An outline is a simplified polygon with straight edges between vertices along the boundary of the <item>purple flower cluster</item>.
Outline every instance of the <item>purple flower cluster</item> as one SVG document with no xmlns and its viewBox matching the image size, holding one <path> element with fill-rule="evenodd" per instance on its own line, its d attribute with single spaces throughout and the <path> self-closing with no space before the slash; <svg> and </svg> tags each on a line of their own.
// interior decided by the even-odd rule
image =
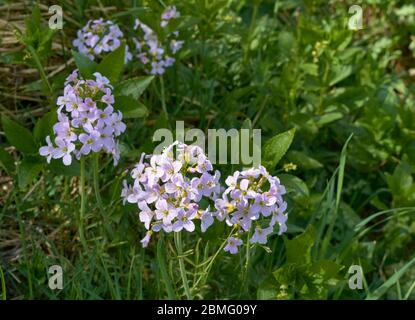
<svg viewBox="0 0 415 320">
<path fill-rule="evenodd" d="M 134 181 L 131 185 L 124 181 L 122 193 L 123 203 L 134 203 L 138 205 L 140 220 L 148 231 L 141 242 L 145 248 L 148 244 L 152 234 L 161 230 L 168 232 L 179 232 L 183 229 L 192 233 L 195 229 L 194 219 L 199 219 L 201 223 L 201 231 L 205 232 L 207 228 L 213 224 L 214 220 L 225 221 L 229 226 L 233 226 L 236 231 L 234 235 L 228 238 L 224 250 L 234 254 L 238 252 L 238 247 L 243 244 L 240 235 L 254 227 L 255 231 L 250 239 L 251 243 L 267 244 L 267 236 L 272 233 L 275 225 L 279 224 L 279 235 L 287 230 L 286 224 L 287 216 L 284 212 L 288 206 L 282 197 L 285 193 L 285 189 L 277 177 L 271 176 L 264 167 L 252 168 L 241 172 L 237 171 L 226 179 L 226 189 L 221 186 L 219 181 L 220 171 L 213 172 L 213 166 L 200 147 L 187 145 L 177 141 L 168 147 L 159 155 L 142 155 L 140 161 L 130 173 Z M 177 157 L 173 156 L 173 148 L 176 148 Z M 209 203 L 213 204 L 211 211 Z M 202 202 L 207 204 L 202 207 Z"/>
<path fill-rule="evenodd" d="M 134 28 L 139 34 L 139 36 L 133 38 L 137 52 L 136 55 L 144 66 L 146 71 L 154 75 L 164 75 L 165 69 L 173 65 L 175 61 L 174 55 L 182 48 L 184 41 L 177 40 L 179 33 L 176 31 L 167 34 L 163 43 L 160 42 L 157 35 L 150 27 L 136 18 Z M 180 17 L 180 14 L 174 6 L 168 8 L 161 14 L 161 27 L 165 30 L 170 20 Z"/>
<path fill-rule="evenodd" d="M 77 39 L 73 40 L 73 45 L 77 48 L 79 52 L 87 56 L 92 60 L 99 57 L 106 53 L 111 52 L 118 48 L 121 44 L 123 33 L 118 26 L 111 21 L 105 21 L 101 18 L 97 20 L 89 20 L 83 28 L 77 32 Z M 125 59 L 125 64 L 132 59 L 132 55 L 129 51 L 128 46 L 126 46 Z"/>
<path fill-rule="evenodd" d="M 284 212 L 288 206 L 282 197 L 285 193 L 285 187 L 281 185 L 279 179 L 270 175 L 264 167 L 260 166 L 259 168 L 253 168 L 239 172 L 238 170 L 231 176 L 227 177 L 226 181 L 227 189 L 222 193 L 222 198 L 215 201 L 215 206 L 218 211 L 217 217 L 225 218 L 228 225 L 237 226 L 239 233 L 248 232 L 253 225 L 255 229 L 253 236 L 250 239 L 250 243 L 267 244 L 267 238 L 273 231 L 275 225 L 279 224 L 279 233 L 280 235 L 287 230 L 286 224 L 287 216 Z M 237 252 L 239 247 L 243 242 L 239 239 L 234 237 L 230 237 L 224 250 L 233 254 Z"/>
<path fill-rule="evenodd" d="M 57 111 L 58 118 L 58 122 L 52 127 L 55 135 L 54 144 L 52 142 L 50 136 L 46 137 L 47 146 L 43 146 L 39 150 L 40 155 L 47 157 L 48 164 L 52 158 L 57 159 L 62 158 L 64 165 L 70 165 L 72 161 L 72 154 L 78 159 L 83 155 L 87 155 L 92 152 L 98 152 L 102 151 L 113 154 L 114 164 L 117 164 L 119 157 L 119 152 L 118 145 L 115 138 L 125 131 L 126 126 L 122 121 L 122 115 L 121 111 L 115 112 L 112 106 L 114 102 L 114 97 L 112 94 L 112 87 L 107 78 L 103 76 L 98 72 L 94 73 L 95 80 L 88 80 L 80 79 L 76 69 L 66 80 L 63 96 L 58 97 L 57 104 L 59 107 Z"/>
<path fill-rule="evenodd" d="M 203 233 L 214 221 L 214 213 L 209 211 L 211 206 L 207 205 L 203 209 L 201 203 L 202 199 L 213 204 L 221 190 L 219 182 L 220 175 L 219 171 L 213 172 L 213 166 L 200 147 L 187 145 L 176 141 L 164 150 L 160 155 L 142 156 L 139 162 L 131 172 L 134 182 L 130 186 L 125 179 L 123 185 L 122 196 L 125 202 L 137 204 L 139 209 L 139 218 L 148 231 L 141 243 L 146 248 L 153 232 L 158 232 L 162 230 L 167 233 L 185 230 L 192 233 L 195 229 L 194 219 L 201 220 L 201 229 Z M 174 157 L 174 147 L 177 150 Z"/>
</svg>

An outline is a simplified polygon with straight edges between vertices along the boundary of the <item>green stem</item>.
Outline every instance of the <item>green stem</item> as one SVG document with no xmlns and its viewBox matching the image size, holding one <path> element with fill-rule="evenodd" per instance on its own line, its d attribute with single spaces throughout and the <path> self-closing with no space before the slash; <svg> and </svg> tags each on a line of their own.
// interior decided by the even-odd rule
<svg viewBox="0 0 415 320">
<path fill-rule="evenodd" d="M 101 196 L 100 192 L 99 179 L 99 153 L 93 153 L 93 182 L 95 195 L 99 210 L 103 220 L 103 225 L 106 230 L 110 235 L 110 225 L 107 220 L 107 218 Z"/>
<path fill-rule="evenodd" d="M 186 295 L 188 300 L 193 300 L 192 295 L 191 295 L 185 268 L 183 256 L 182 257 L 183 252 L 182 247 L 181 232 L 175 232 L 174 234 L 174 238 L 177 251 L 179 264 L 180 272 L 185 292 Z"/>
<path fill-rule="evenodd" d="M 93 177 L 94 189 L 96 198 L 99 208 L 103 215 L 104 209 L 104 208 L 102 200 L 100 193 L 99 178 L 99 153 L 94 153 L 93 156 Z"/>
<path fill-rule="evenodd" d="M 175 294 L 173 288 L 172 283 L 167 270 L 167 264 L 165 259 L 166 255 L 166 251 L 164 246 L 164 242 L 162 237 L 160 237 L 157 244 L 157 256 L 158 264 L 164 283 L 165 284 L 168 297 L 169 300 L 174 300 L 175 298 Z"/>
<path fill-rule="evenodd" d="M 201 282 L 204 284 L 209 274 L 210 270 L 211 269 L 216 258 L 223 249 L 225 246 L 229 237 L 233 234 L 236 229 L 236 227 L 234 227 L 229 234 L 225 239 L 213 256 L 209 262 L 207 266 L 202 274 L 198 279 L 194 285 L 193 288 L 196 288 L 200 281 Z"/>
<path fill-rule="evenodd" d="M 87 248 L 84 236 L 84 228 L 83 228 L 85 212 L 86 203 L 85 184 L 85 157 L 81 157 L 80 164 L 80 177 L 79 190 L 81 198 L 81 206 L 79 216 L 79 234 L 81 242 L 85 250 Z"/>
<path fill-rule="evenodd" d="M 48 98 L 50 103 L 51 101 L 51 105 L 53 105 L 52 101 L 53 95 L 53 90 L 49 82 L 41 62 L 39 58 L 35 49 L 30 45 L 27 46 L 27 47 L 37 67 L 40 74 L 42 80 L 46 87 L 48 91 Z"/>
<path fill-rule="evenodd" d="M 169 117 L 166 106 L 165 98 L 165 94 L 164 81 L 162 76 L 160 76 L 160 80 L 161 96 L 161 102 L 163 111 L 165 115 L 166 120 L 170 129 L 171 129 L 171 127 Z"/>
<path fill-rule="evenodd" d="M 244 293 L 247 288 L 247 278 L 250 260 L 250 241 L 249 243 L 251 236 L 251 228 L 248 232 L 246 243 L 246 251 L 245 264 L 243 274 L 242 281 L 241 285 L 243 290 L 241 290 L 241 294 L 243 291 Z"/>
<path fill-rule="evenodd" d="M 7 298 L 6 290 L 6 286 L 4 274 L 2 269 L 0 265 L 0 276 L 2 292 L 1 297 L 2 300 L 6 300 Z"/>
</svg>

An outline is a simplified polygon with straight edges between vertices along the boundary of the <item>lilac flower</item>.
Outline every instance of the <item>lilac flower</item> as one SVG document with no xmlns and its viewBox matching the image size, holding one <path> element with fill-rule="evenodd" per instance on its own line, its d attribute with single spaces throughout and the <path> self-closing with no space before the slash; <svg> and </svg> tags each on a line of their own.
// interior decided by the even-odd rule
<svg viewBox="0 0 415 320">
<path fill-rule="evenodd" d="M 111 95 L 111 90 L 110 88 L 106 88 L 104 92 L 106 93 L 102 96 L 101 101 L 107 104 L 108 105 L 110 105 L 114 103 L 114 98 L 112 94 Z"/>
<path fill-rule="evenodd" d="M 55 149 L 51 142 L 50 137 L 51 136 L 47 136 L 46 138 L 47 146 L 44 146 L 39 149 L 39 151 L 40 155 L 48 157 L 47 158 L 47 162 L 50 163 L 51 159 L 52 159 L 53 155 Z"/>
<path fill-rule="evenodd" d="M 144 223 L 146 229 L 149 230 L 150 228 L 150 224 L 154 216 L 155 215 L 153 211 L 152 212 L 145 201 L 141 201 L 138 203 L 138 207 L 139 207 L 141 211 L 139 215 L 140 221 Z"/>
<path fill-rule="evenodd" d="M 57 138 L 55 141 L 57 148 L 54 149 L 52 154 L 54 159 L 56 159 L 63 158 L 63 162 L 65 165 L 69 165 L 72 163 L 72 159 L 71 152 L 75 150 L 75 146 L 72 142 L 66 141 L 62 139 Z"/>
<path fill-rule="evenodd" d="M 102 18 L 97 20 L 89 20 L 83 28 L 77 32 L 77 38 L 73 42 L 74 47 L 76 47 L 78 51 L 93 60 L 97 58 L 102 58 L 104 54 L 116 50 L 121 44 L 124 35 L 118 26 L 109 20 L 105 21 Z M 125 47 L 125 63 L 131 60 L 132 56 L 129 50 L 128 46 Z"/>
<path fill-rule="evenodd" d="M 200 218 L 201 222 L 201 231 L 204 232 L 214 223 L 213 213 L 209 212 L 209 207 L 204 211 L 203 211 Z"/>
<path fill-rule="evenodd" d="M 242 240 L 239 239 L 234 237 L 229 237 L 227 240 L 227 244 L 224 248 L 224 251 L 226 251 L 232 254 L 236 254 L 238 251 L 238 247 L 243 244 Z"/>
<path fill-rule="evenodd" d="M 173 54 L 176 54 L 182 47 L 184 43 L 184 41 L 177 40 L 173 39 L 170 43 L 170 49 Z"/>
<path fill-rule="evenodd" d="M 286 224 L 287 216 L 284 212 L 288 207 L 282 197 L 285 192 L 284 186 L 280 184 L 279 179 L 270 175 L 263 166 L 258 168 L 253 168 L 239 172 L 237 171 L 232 175 L 227 177 L 225 181 L 228 187 L 223 193 L 221 198 L 215 200 L 215 207 L 218 211 L 217 218 L 226 221 L 228 225 L 236 227 L 240 233 L 249 231 L 252 227 L 254 221 L 256 225 L 265 224 L 261 221 L 267 221 L 268 227 L 263 229 L 256 226 L 253 237 L 249 240 L 254 243 L 266 244 L 268 235 L 273 232 L 273 227 L 277 222 L 279 225 L 279 233 L 280 235 L 287 230 Z"/>
<path fill-rule="evenodd" d="M 177 210 L 167 204 L 167 201 L 163 199 L 156 201 L 156 211 L 155 209 L 156 218 L 160 220 L 163 220 L 163 224 L 170 224 L 172 221 L 177 215 Z"/>
<path fill-rule="evenodd" d="M 183 228 L 188 231 L 192 233 L 195 229 L 195 226 L 191 219 L 192 219 L 194 214 L 190 213 L 186 213 L 184 210 L 180 210 L 177 215 L 177 219 L 175 223 L 173 225 L 173 231 L 178 232 L 180 232 Z"/>
<path fill-rule="evenodd" d="M 84 133 L 80 134 L 79 139 L 82 144 L 83 142 L 83 144 L 80 150 L 80 154 L 88 155 L 91 151 L 97 152 L 100 151 L 101 147 L 99 140 L 100 135 L 98 131 L 93 130 L 90 134 L 86 134 Z"/>
<path fill-rule="evenodd" d="M 160 62 L 153 61 L 151 64 L 152 67 L 151 74 L 156 75 L 162 75 L 164 72 L 165 71 L 164 66 L 164 61 L 160 61 Z"/>
<path fill-rule="evenodd" d="M 273 229 L 272 226 L 270 226 L 268 227 L 263 229 L 259 227 L 257 227 L 255 228 L 255 232 L 251 239 L 250 240 L 251 243 L 255 243 L 266 244 L 267 242 L 267 236 L 272 233 Z"/>
<path fill-rule="evenodd" d="M 171 19 L 180 17 L 180 12 L 178 12 L 175 6 L 170 6 L 165 9 L 165 10 L 162 14 L 161 18 L 163 19 L 161 20 L 167 21 Z"/>
<path fill-rule="evenodd" d="M 203 232 L 213 223 L 215 214 L 209 211 L 209 203 L 213 204 L 214 199 L 218 198 L 218 193 L 220 189 L 219 182 L 220 172 L 212 172 L 207 169 L 212 167 L 210 161 L 205 157 L 206 170 L 201 174 L 196 170 L 198 162 L 191 159 L 184 154 L 194 154 L 201 155 L 204 151 L 178 142 L 176 142 L 164 149 L 163 153 L 146 156 L 142 154 L 139 162 L 130 173 L 134 181 L 131 187 L 127 182 L 123 182 L 123 189 L 121 195 L 124 202 L 137 203 L 139 208 L 139 217 L 146 229 L 155 232 L 179 232 L 184 231 L 191 232 L 195 230 L 195 219 L 201 219 L 201 228 Z M 200 182 L 201 188 L 197 187 L 196 181 Z M 204 206 L 206 202 L 206 207 L 202 207 L 202 199 Z M 176 147 L 176 155 L 173 151 Z"/>
<path fill-rule="evenodd" d="M 112 155 L 114 160 L 115 165 L 119 158 L 119 154 L 118 145 L 115 138 L 125 131 L 126 127 L 122 120 L 122 115 L 120 111 L 115 112 L 111 105 L 114 101 L 109 80 L 99 73 L 94 73 L 95 79 L 80 79 L 76 70 L 67 78 L 63 96 L 58 97 L 57 102 L 59 106 L 57 111 L 58 117 L 58 122 L 54 124 L 53 129 L 55 137 L 53 143 L 50 136 L 46 137 L 47 146 L 39 148 L 39 152 L 42 156 L 46 156 L 48 161 L 52 158 L 57 159 L 62 158 L 65 165 L 70 165 L 72 161 L 72 153 L 78 160 L 82 155 L 86 155 L 92 152 L 99 152 L 102 150 Z"/>
<path fill-rule="evenodd" d="M 143 239 L 140 241 L 142 245 L 144 248 L 147 247 L 151 239 L 152 232 L 150 231 L 148 231 Z"/>
<path fill-rule="evenodd" d="M 184 41 L 175 39 L 179 36 L 177 31 L 172 32 L 166 28 L 165 28 L 171 19 L 176 19 L 180 17 L 180 13 L 177 11 L 176 7 L 172 6 L 167 8 L 162 14 L 160 20 L 161 30 L 164 34 L 160 38 L 164 41 L 160 41 L 158 36 L 155 31 L 138 19 L 135 20 L 133 29 L 137 32 L 137 36 L 132 38 L 135 48 L 133 56 L 139 59 L 142 64 L 146 72 L 155 75 L 163 75 L 166 69 L 173 65 L 176 59 L 174 57 L 183 46 Z"/>
</svg>

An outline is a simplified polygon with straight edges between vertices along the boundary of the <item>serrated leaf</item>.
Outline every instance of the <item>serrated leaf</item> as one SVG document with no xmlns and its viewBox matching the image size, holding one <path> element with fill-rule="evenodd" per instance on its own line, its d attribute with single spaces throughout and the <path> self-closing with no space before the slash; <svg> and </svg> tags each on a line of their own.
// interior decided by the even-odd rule
<svg viewBox="0 0 415 320">
<path fill-rule="evenodd" d="M 115 87 L 114 94 L 116 97 L 117 95 L 124 96 L 129 96 L 135 99 L 138 99 L 149 85 L 152 81 L 154 78 L 154 76 L 140 76 L 142 77 L 138 77 L 126 80 L 121 82 Z"/>
<path fill-rule="evenodd" d="M 37 152 L 37 150 L 33 136 L 31 132 L 16 122 L 7 117 L 8 116 L 2 115 L 2 124 L 7 140 L 20 151 L 24 154 L 33 154 Z"/>
<path fill-rule="evenodd" d="M 107 55 L 104 58 L 97 67 L 97 71 L 108 78 L 112 84 L 115 84 L 120 78 L 124 68 L 125 62 L 125 43 L 123 42 L 118 48 Z"/>
<path fill-rule="evenodd" d="M 262 159 L 262 164 L 269 170 L 273 170 L 277 164 L 285 154 L 289 148 L 293 140 L 295 133 L 295 128 L 294 128 L 287 131 L 277 135 L 268 140 L 265 144 L 263 148 Z"/>
</svg>

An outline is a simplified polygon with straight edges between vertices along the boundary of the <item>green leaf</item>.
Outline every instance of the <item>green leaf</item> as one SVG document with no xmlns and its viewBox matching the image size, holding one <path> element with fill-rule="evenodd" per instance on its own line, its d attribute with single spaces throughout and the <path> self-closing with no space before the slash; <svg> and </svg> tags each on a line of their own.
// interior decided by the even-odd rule
<svg viewBox="0 0 415 320">
<path fill-rule="evenodd" d="M 339 112 L 331 112 L 318 117 L 315 123 L 320 126 L 336 121 L 343 118 L 343 114 Z"/>
<path fill-rule="evenodd" d="M 321 260 L 314 262 L 310 268 L 310 271 L 314 273 L 319 275 L 322 279 L 327 280 L 333 280 L 337 278 L 338 274 L 342 267 L 338 264 L 333 261 L 324 259 L 326 260 Z"/>
<path fill-rule="evenodd" d="M 42 168 L 42 162 L 40 158 L 38 157 L 26 157 L 19 163 L 18 168 L 18 182 L 19 188 L 23 188 L 34 180 L 38 175 Z"/>
<path fill-rule="evenodd" d="M 148 111 L 146 107 L 139 101 L 130 97 L 131 96 L 118 96 L 117 98 L 116 96 L 114 107 L 116 110 L 120 110 L 123 114 L 123 118 L 127 119 L 130 118 L 138 118 L 145 117 L 148 115 Z"/>
<path fill-rule="evenodd" d="M 289 192 L 294 192 L 295 197 L 296 196 L 303 196 L 308 197 L 309 195 L 309 190 L 306 183 L 304 181 L 297 177 L 293 175 L 287 174 L 279 174 L 278 176 L 280 179 L 282 184 L 286 187 L 288 193 Z"/>
<path fill-rule="evenodd" d="M 302 264 L 306 264 L 311 262 L 311 250 L 314 244 L 316 236 L 316 232 L 313 225 L 309 225 L 303 234 L 300 235 L 291 240 L 285 240 L 286 252 L 286 263 L 290 263 L 302 265 Z"/>
<path fill-rule="evenodd" d="M 13 121 L 9 118 L 3 114 L 2 119 L 2 124 L 6 137 L 10 143 L 10 144 L 14 146 L 20 151 L 24 154 L 32 154 L 37 153 L 37 147 L 36 147 L 32 133 L 30 131 L 19 124 Z"/>
<path fill-rule="evenodd" d="M 295 128 L 294 128 L 287 131 L 277 135 L 268 140 L 265 144 L 263 148 L 262 164 L 269 170 L 273 170 L 277 164 L 285 154 L 289 148 L 293 140 L 295 133 Z"/>
<path fill-rule="evenodd" d="M 298 165 L 300 169 L 306 170 L 323 168 L 323 166 L 320 162 L 302 152 L 298 151 L 288 151 L 287 156 L 288 160 L 293 163 Z"/>
<path fill-rule="evenodd" d="M 112 84 L 115 84 L 120 78 L 122 74 L 124 67 L 125 63 L 124 58 L 125 60 L 125 43 L 123 42 L 118 48 L 104 57 L 104 58 L 98 66 L 97 71 L 108 78 Z"/>
<path fill-rule="evenodd" d="M 3 148 L 0 148 L 0 166 L 5 170 L 8 175 L 12 175 L 15 169 L 14 160 L 12 156 Z"/>
<path fill-rule="evenodd" d="M 267 284 L 265 284 L 259 288 L 257 292 L 257 299 L 260 300 L 272 300 L 276 299 L 278 293 L 275 287 L 272 286 Z"/>
<path fill-rule="evenodd" d="M 72 54 L 74 58 L 75 62 L 76 65 L 82 77 L 86 78 L 84 79 L 89 79 L 93 78 L 93 73 L 96 71 L 98 66 L 97 63 L 91 60 L 86 56 L 78 52 L 72 50 Z"/>
<path fill-rule="evenodd" d="M 72 165 L 66 166 L 63 164 L 62 159 L 55 159 L 57 160 L 52 160 L 48 166 L 47 167 L 50 171 L 58 175 L 71 176 L 80 176 L 80 165 L 79 161 L 74 160 L 74 158 L 71 164 Z"/>
<path fill-rule="evenodd" d="M 329 85 L 332 86 L 340 82 L 350 76 L 353 72 L 353 67 L 349 65 L 334 65 L 332 68 L 332 73 L 330 79 Z"/>
<path fill-rule="evenodd" d="M 55 111 L 49 111 L 41 118 L 37 121 L 36 125 L 35 125 L 33 133 L 35 141 L 42 144 L 42 145 L 45 144 L 45 138 L 52 133 L 52 130 L 53 126 L 57 119 L 57 115 Z"/>
<path fill-rule="evenodd" d="M 121 82 L 115 87 L 114 94 L 116 97 L 117 95 L 124 96 L 129 96 L 135 99 L 138 99 L 145 90 L 147 88 L 154 78 L 154 76 L 140 76 L 142 77 L 138 77 L 126 80 Z"/>
</svg>

